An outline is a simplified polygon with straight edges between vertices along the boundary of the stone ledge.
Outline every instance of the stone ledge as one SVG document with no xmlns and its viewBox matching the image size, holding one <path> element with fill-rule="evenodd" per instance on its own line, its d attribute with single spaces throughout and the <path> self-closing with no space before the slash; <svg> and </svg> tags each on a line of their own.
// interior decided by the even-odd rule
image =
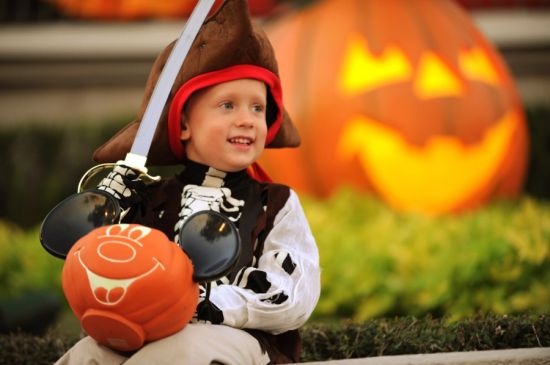
<svg viewBox="0 0 550 365">
<path fill-rule="evenodd" d="M 301 364 L 314 365 L 537 365 L 550 364 L 550 347 L 540 348 L 518 349 L 463 352 L 456 352 L 429 354 L 401 355 L 395 356 L 386 356 L 318 362 L 307 362 Z"/>
</svg>

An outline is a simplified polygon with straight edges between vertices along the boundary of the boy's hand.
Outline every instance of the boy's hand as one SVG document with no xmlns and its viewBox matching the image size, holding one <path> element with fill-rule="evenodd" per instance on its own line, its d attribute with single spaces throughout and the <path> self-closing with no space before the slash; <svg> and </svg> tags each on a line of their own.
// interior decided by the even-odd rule
<svg viewBox="0 0 550 365">
<path fill-rule="evenodd" d="M 143 200 L 142 193 L 144 192 L 146 185 L 139 177 L 141 173 L 123 164 L 118 163 L 109 174 L 103 179 L 96 188 L 107 192 L 119 200 L 120 205 L 124 210 L 139 203 Z"/>
</svg>

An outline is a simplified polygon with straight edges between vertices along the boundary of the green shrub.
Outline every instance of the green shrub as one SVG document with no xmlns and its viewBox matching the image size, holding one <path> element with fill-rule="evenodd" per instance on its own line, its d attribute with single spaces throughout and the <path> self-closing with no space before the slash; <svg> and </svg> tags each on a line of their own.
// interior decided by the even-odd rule
<svg viewBox="0 0 550 365">
<path fill-rule="evenodd" d="M 37 229 L 23 231 L 16 227 L 0 220 L 0 332 L 12 331 L 18 328 L 37 334 L 41 333 L 56 320 L 65 303 L 61 289 L 61 270 L 63 261 L 52 257 L 40 246 Z"/>
<path fill-rule="evenodd" d="M 479 312 L 505 314 L 526 312 L 549 313 L 550 306 L 550 204 L 524 197 L 516 201 L 496 202 L 474 212 L 457 216 L 435 217 L 396 213 L 374 199 L 345 189 L 331 198 L 324 201 L 303 197 L 304 207 L 319 247 L 322 271 L 322 294 L 313 318 L 353 318 L 358 321 L 385 316 L 424 315 L 449 316 L 453 319 L 462 318 Z M 48 254 L 40 245 L 37 228 L 25 232 L 5 223 L 0 223 L 0 300 L 30 290 L 51 290 L 62 295 L 60 284 L 62 261 Z"/>
<path fill-rule="evenodd" d="M 477 312 L 518 313 L 525 311 L 548 312 L 550 306 L 550 204 L 524 197 L 516 201 L 495 202 L 478 211 L 456 216 L 432 217 L 410 214 L 399 214 L 372 198 L 360 195 L 350 190 L 343 190 L 326 201 L 303 198 L 304 207 L 320 250 L 322 274 L 322 294 L 315 313 L 316 318 L 331 317 L 361 320 L 385 316 L 404 315 L 422 316 L 429 313 L 438 316 L 446 314 L 456 318 L 470 316 Z"/>
<path fill-rule="evenodd" d="M 61 288 L 61 269 L 63 264 L 62 260 L 55 258 L 46 252 L 41 246 L 39 242 L 39 233 L 37 228 L 26 231 L 20 229 L 13 225 L 0 221 L 0 300 L 12 298 L 26 292 L 41 291 L 51 291 L 62 295 Z"/>
</svg>

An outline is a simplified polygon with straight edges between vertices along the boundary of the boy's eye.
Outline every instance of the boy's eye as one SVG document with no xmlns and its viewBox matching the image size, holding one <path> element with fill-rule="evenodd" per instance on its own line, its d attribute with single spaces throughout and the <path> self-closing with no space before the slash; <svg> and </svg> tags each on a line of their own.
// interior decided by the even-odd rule
<svg viewBox="0 0 550 365">
<path fill-rule="evenodd" d="M 222 108 L 225 109 L 233 109 L 233 105 L 234 106 L 232 102 L 223 102 L 221 105 Z"/>
<path fill-rule="evenodd" d="M 255 104 L 253 107 L 253 111 L 259 113 L 263 112 L 265 109 L 265 107 L 263 105 L 259 104 Z"/>
</svg>

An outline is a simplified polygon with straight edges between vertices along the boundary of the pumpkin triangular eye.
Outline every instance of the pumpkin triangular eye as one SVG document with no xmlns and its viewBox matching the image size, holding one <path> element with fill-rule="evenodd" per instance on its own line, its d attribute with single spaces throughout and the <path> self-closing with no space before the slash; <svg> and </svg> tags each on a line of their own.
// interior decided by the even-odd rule
<svg viewBox="0 0 550 365">
<path fill-rule="evenodd" d="M 485 52 L 481 48 L 476 47 L 466 50 L 461 50 L 459 53 L 459 64 L 461 69 L 466 76 L 471 79 L 487 83 L 493 85 L 499 85 L 499 79 L 494 67 Z"/>
<path fill-rule="evenodd" d="M 345 94 L 355 94 L 372 90 L 381 86 L 388 84 L 410 80 L 412 76 L 412 67 L 405 55 L 398 47 L 388 45 L 380 55 L 374 55 L 370 50 L 364 37 L 357 35 L 351 35 L 348 41 L 340 73 L 340 83 L 339 88 Z"/>
<path fill-rule="evenodd" d="M 455 96 L 462 95 L 463 91 L 462 82 L 444 62 L 441 58 L 434 53 L 428 51 L 421 56 L 418 67 L 417 76 L 414 85 L 414 91 L 417 96 L 422 99 L 427 99 L 439 97 Z"/>
</svg>

